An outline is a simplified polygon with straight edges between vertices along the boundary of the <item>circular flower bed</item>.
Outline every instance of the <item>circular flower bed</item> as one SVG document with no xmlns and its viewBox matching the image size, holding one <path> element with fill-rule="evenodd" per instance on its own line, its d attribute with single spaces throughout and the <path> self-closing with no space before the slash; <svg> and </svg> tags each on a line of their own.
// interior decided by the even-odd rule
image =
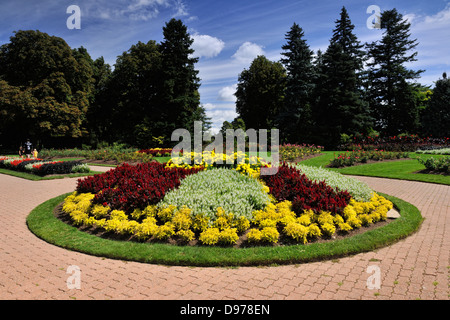
<svg viewBox="0 0 450 320">
<path fill-rule="evenodd" d="M 352 196 L 354 187 L 347 191 L 345 186 L 331 187 L 324 181 L 311 180 L 300 168 L 282 164 L 275 175 L 259 175 L 260 167 L 269 166 L 260 159 L 251 159 L 234 154 L 233 159 L 243 159 L 239 164 L 221 164 L 219 160 L 226 160 L 226 155 L 211 155 L 207 161 L 193 166 L 171 160 L 167 165 L 154 162 L 134 166 L 124 165 L 105 173 L 78 180 L 76 192 L 65 198 L 62 208 L 63 213 L 68 215 L 74 224 L 102 230 L 109 233 L 125 236 L 130 240 L 145 241 L 159 241 L 207 245 L 249 245 L 295 243 L 304 244 L 321 239 L 332 239 L 337 234 L 346 234 L 354 230 L 385 220 L 387 212 L 393 207 L 392 202 L 370 190 L 364 195 Z"/>
</svg>

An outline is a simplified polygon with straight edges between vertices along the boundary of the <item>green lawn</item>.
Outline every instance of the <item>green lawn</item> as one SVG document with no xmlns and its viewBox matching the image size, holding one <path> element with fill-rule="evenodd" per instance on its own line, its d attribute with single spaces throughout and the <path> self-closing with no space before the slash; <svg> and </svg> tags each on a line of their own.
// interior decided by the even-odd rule
<svg viewBox="0 0 450 320">
<path fill-rule="evenodd" d="M 446 156 L 444 155 L 437 155 L 410 153 L 411 159 L 398 161 L 382 162 L 342 168 L 328 168 L 328 169 L 339 172 L 346 175 L 355 175 L 379 177 L 397 179 L 417 181 L 450 185 L 450 176 L 416 173 L 426 168 L 415 159 L 419 157 L 424 159 L 432 157 L 437 158 Z M 339 151 L 325 151 L 321 156 L 315 157 L 301 162 L 302 164 L 311 166 L 322 167 L 326 167 L 334 156 Z M 65 176 L 41 177 L 26 173 L 3 169 L 0 169 L 0 173 L 13 175 L 19 177 L 34 180 L 51 179 L 62 178 Z M 171 157 L 155 157 L 154 160 L 163 163 L 168 161 Z M 62 159 L 55 159 L 64 161 L 75 160 L 79 160 L 80 158 L 66 158 Z M 90 174 L 75 174 L 68 177 L 76 177 Z M 91 164 L 95 166 L 100 164 Z"/>
<path fill-rule="evenodd" d="M 339 172 L 348 175 L 355 175 L 379 177 L 397 179 L 417 181 L 450 185 L 450 176 L 414 173 L 415 172 L 425 169 L 424 165 L 421 164 L 415 159 L 419 157 L 424 159 L 432 157 L 438 158 L 444 156 L 440 155 L 432 155 L 426 154 L 410 153 L 410 158 L 412 159 L 404 160 L 383 162 L 340 168 L 328 168 L 331 170 Z M 320 156 L 300 162 L 305 165 L 321 167 L 326 167 L 337 152 L 335 151 L 328 151 Z"/>
</svg>

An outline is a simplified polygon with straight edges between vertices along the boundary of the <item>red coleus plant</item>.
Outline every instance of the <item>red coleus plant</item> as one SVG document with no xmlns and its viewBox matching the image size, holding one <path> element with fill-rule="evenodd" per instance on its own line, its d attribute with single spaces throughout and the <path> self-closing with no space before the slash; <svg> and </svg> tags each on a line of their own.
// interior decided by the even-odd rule
<svg viewBox="0 0 450 320">
<path fill-rule="evenodd" d="M 122 210 L 129 213 L 136 209 L 143 209 L 148 205 L 155 204 L 159 202 L 167 192 L 179 186 L 181 180 L 188 175 L 198 172 L 203 169 L 192 169 L 174 168 L 166 169 L 162 163 L 155 162 L 139 164 L 135 166 L 126 164 L 102 174 L 97 175 L 78 180 L 76 191 L 83 193 L 89 192 L 95 194 L 94 203 L 107 205 L 114 209 Z"/>
<path fill-rule="evenodd" d="M 341 213 L 348 204 L 352 196 L 347 191 L 338 191 L 330 186 L 326 185 L 324 181 L 317 183 L 310 180 L 296 168 L 283 164 L 275 175 L 260 176 L 269 188 L 271 194 L 275 197 L 277 201 L 282 201 L 287 200 L 292 201 L 293 209 L 297 214 L 301 214 L 305 210 L 313 209 L 315 212 L 324 211 L 328 211 L 335 214 Z"/>
</svg>

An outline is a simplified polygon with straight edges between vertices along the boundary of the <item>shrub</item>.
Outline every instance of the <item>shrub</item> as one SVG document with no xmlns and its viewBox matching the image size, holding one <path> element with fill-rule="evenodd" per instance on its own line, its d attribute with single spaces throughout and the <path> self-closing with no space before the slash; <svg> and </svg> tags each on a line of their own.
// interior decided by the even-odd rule
<svg viewBox="0 0 450 320">
<path fill-rule="evenodd" d="M 207 217 L 212 223 L 222 215 L 216 212 L 222 210 L 227 213 L 233 213 L 236 220 L 242 216 L 251 220 L 253 210 L 263 209 L 270 200 L 269 195 L 265 192 L 262 184 L 256 179 L 225 168 L 217 168 L 197 173 L 187 177 L 180 183 L 179 187 L 168 192 L 157 206 L 162 207 L 169 205 L 174 205 L 179 208 L 185 205 L 191 209 L 193 216 L 200 215 Z M 225 219 L 221 219 L 215 223 L 219 223 Z"/>
<path fill-rule="evenodd" d="M 425 166 L 427 170 L 438 172 L 446 173 L 450 174 L 450 158 L 448 155 L 447 157 L 435 158 L 432 157 L 425 160 L 418 157 L 418 161 Z"/>
<path fill-rule="evenodd" d="M 143 209 L 148 205 L 157 204 L 164 196 L 169 191 L 179 186 L 182 179 L 191 174 L 198 172 L 200 169 L 187 169 L 179 168 L 165 169 L 163 164 L 152 162 L 132 166 L 125 164 L 102 174 L 97 175 L 78 180 L 76 191 L 80 193 L 95 193 L 94 203 L 104 204 L 109 206 L 114 209 L 124 210 L 128 213 L 133 212 L 136 208 Z"/>
<path fill-rule="evenodd" d="M 296 168 L 283 164 L 279 169 L 277 173 L 273 175 L 262 176 L 261 178 L 270 189 L 270 193 L 274 196 L 277 201 L 281 201 L 288 200 L 292 202 L 293 211 L 299 214 L 306 210 L 312 209 L 317 212 L 322 211 L 330 211 L 334 213 L 340 213 L 348 203 L 351 197 L 349 193 L 345 191 L 339 191 L 327 185 L 323 181 L 319 182 L 314 182 L 309 179 Z"/>
<path fill-rule="evenodd" d="M 346 191 L 357 201 L 361 201 L 366 202 L 370 201 L 373 194 L 373 190 L 365 183 L 359 180 L 345 176 L 337 172 L 336 172 L 322 168 L 302 165 L 295 166 L 311 180 L 316 182 L 325 181 L 326 184 L 331 187 L 336 188 L 341 191 Z"/>
</svg>

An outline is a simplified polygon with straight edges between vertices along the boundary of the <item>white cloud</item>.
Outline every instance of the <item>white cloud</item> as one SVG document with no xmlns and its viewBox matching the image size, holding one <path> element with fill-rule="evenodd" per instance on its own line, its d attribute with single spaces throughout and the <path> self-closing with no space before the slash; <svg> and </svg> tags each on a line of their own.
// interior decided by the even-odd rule
<svg viewBox="0 0 450 320">
<path fill-rule="evenodd" d="M 241 63 L 249 63 L 255 58 L 259 55 L 263 55 L 264 54 L 263 47 L 257 44 L 249 42 L 244 42 L 232 57 L 232 58 Z"/>
<path fill-rule="evenodd" d="M 210 104 L 211 109 L 210 110 L 206 110 L 206 115 L 212 119 L 212 126 L 211 131 L 215 133 L 219 132 L 221 128 L 224 121 L 228 121 L 230 122 L 235 118 L 237 117 L 237 113 L 235 111 L 235 106 L 233 105 L 214 105 Z"/>
<path fill-rule="evenodd" d="M 428 24 L 441 25 L 445 24 L 446 25 L 450 24 L 450 3 L 448 4 L 447 4 L 446 8 L 439 12 L 435 15 L 431 16 L 426 16 L 424 22 Z"/>
<path fill-rule="evenodd" d="M 224 87 L 219 90 L 218 97 L 217 99 L 221 101 L 225 101 L 234 102 L 236 101 L 236 96 L 234 95 L 236 91 L 237 85 L 235 84 L 233 85 Z"/>
<path fill-rule="evenodd" d="M 223 41 L 215 37 L 207 35 L 200 35 L 196 34 L 192 36 L 194 41 L 192 46 L 195 51 L 194 56 L 199 57 L 204 57 L 209 58 L 217 56 L 221 52 L 225 45 Z"/>
<path fill-rule="evenodd" d="M 95 2 L 91 2 L 87 5 L 83 5 L 83 14 L 92 17 L 99 17 L 105 20 L 115 20 L 123 18 L 129 19 L 135 21 L 147 21 L 157 17 L 160 13 L 160 8 L 168 8 L 174 6 L 176 10 L 178 7 L 178 3 L 175 3 L 171 0 L 134 0 L 126 7 L 114 2 L 108 2 L 104 0 L 100 0 Z"/>
<path fill-rule="evenodd" d="M 188 16 L 189 14 L 187 10 L 186 6 L 183 2 L 182 0 L 177 0 L 175 3 L 175 9 L 177 10 L 173 17 L 177 17 Z"/>
</svg>

